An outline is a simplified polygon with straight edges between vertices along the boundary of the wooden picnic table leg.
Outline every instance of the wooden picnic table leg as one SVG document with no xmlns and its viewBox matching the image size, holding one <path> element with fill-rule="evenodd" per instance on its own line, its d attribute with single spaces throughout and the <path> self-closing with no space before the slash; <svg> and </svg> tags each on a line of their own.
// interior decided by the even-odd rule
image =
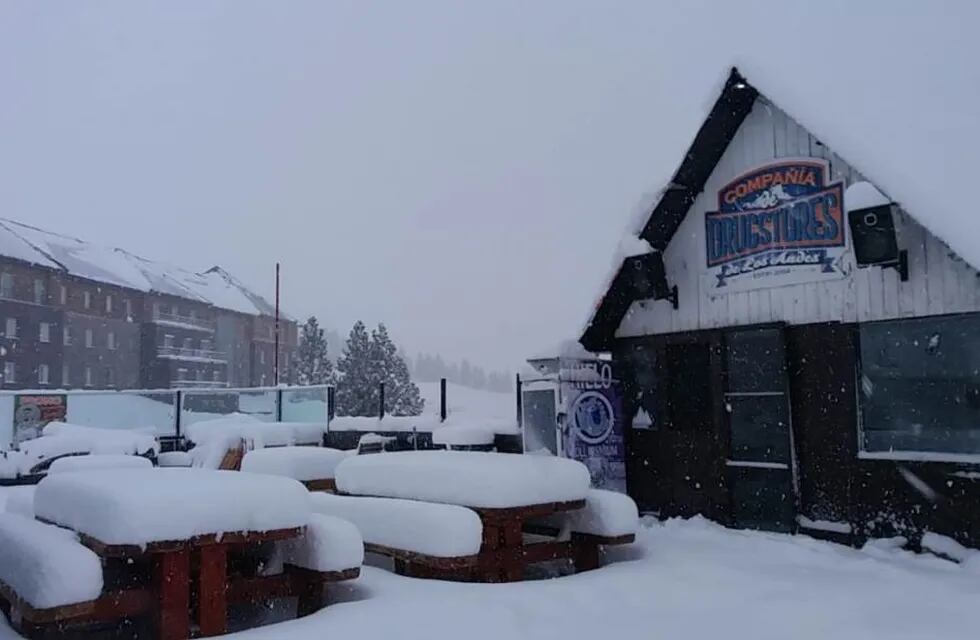
<svg viewBox="0 0 980 640">
<path fill-rule="evenodd" d="M 162 640 L 186 640 L 190 634 L 190 567 L 189 548 L 180 549 L 154 555 L 154 583 L 159 599 L 156 621 L 158 638 Z"/>
<path fill-rule="evenodd" d="M 484 533 L 478 563 L 478 579 L 485 582 L 512 582 L 522 580 L 524 572 L 522 523 L 520 519 L 483 519 Z"/>
<path fill-rule="evenodd" d="M 227 614 L 227 546 L 219 544 L 201 546 L 200 551 L 200 562 L 198 600 L 198 620 L 201 636 L 211 636 L 224 634 L 226 630 Z"/>
<path fill-rule="evenodd" d="M 580 534 L 572 533 L 571 538 L 574 568 L 576 572 L 586 571 L 596 569 L 600 566 L 599 546 L 596 541 Z"/>
<path fill-rule="evenodd" d="M 512 519 L 504 522 L 501 528 L 501 540 L 504 553 L 503 558 L 503 565 L 501 569 L 501 577 L 504 582 L 512 582 L 521 581 L 524 576 L 523 541 L 522 522 L 518 519 Z"/>
</svg>

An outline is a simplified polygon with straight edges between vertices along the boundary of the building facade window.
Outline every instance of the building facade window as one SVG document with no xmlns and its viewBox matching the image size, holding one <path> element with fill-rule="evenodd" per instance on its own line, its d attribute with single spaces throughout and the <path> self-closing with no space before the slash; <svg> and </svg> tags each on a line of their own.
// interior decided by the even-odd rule
<svg viewBox="0 0 980 640">
<path fill-rule="evenodd" d="M 980 316 L 947 316 L 860 324 L 860 375 L 858 388 L 862 450 L 866 452 L 897 452 L 906 451 L 963 454 L 980 454 Z"/>
<path fill-rule="evenodd" d="M 127 319 L 131 319 L 132 315 L 132 303 L 130 299 L 126 298 L 123 302 L 124 304 L 124 308 Z"/>
<path fill-rule="evenodd" d="M 85 309 L 91 309 L 91 293 L 88 291 L 83 291 L 83 305 Z"/>
<path fill-rule="evenodd" d="M 193 350 L 193 338 L 185 337 L 182 342 L 182 346 L 185 351 L 189 351 Z"/>
<path fill-rule="evenodd" d="M 182 382 L 187 380 L 187 376 L 188 370 L 185 368 L 177 368 L 177 381 Z"/>
<path fill-rule="evenodd" d="M 15 363 L 11 361 L 4 362 L 4 378 L 3 382 L 6 384 L 14 384 L 16 381 L 16 367 Z"/>
<path fill-rule="evenodd" d="M 219 370 L 214 370 L 212 374 L 212 378 L 214 382 L 221 382 L 221 374 Z"/>
<path fill-rule="evenodd" d="M 63 326 L 63 345 L 67 346 L 72 344 L 71 334 L 69 326 Z"/>
<path fill-rule="evenodd" d="M 60 287 L 60 304 L 64 306 L 67 304 L 68 296 L 68 291 L 67 286 L 62 284 Z"/>
<path fill-rule="evenodd" d="M 18 338 L 18 324 L 16 318 L 7 318 L 5 326 L 5 334 L 8 339 Z"/>
<path fill-rule="evenodd" d="M 163 346 L 168 349 L 174 347 L 174 336 L 169 334 L 165 334 L 163 340 Z"/>
<path fill-rule="evenodd" d="M 201 339 L 201 350 L 207 352 L 212 351 L 212 344 L 211 340 L 207 339 Z"/>
<path fill-rule="evenodd" d="M 61 378 L 61 382 L 62 386 L 66 387 L 70 386 L 70 369 L 68 364 L 63 364 L 62 367 Z"/>
<path fill-rule="evenodd" d="M 41 322 L 39 325 L 39 342 L 44 343 L 50 343 L 50 331 L 51 327 L 50 323 L 45 322 Z"/>
<path fill-rule="evenodd" d="M 34 294 L 34 304 L 45 304 L 46 300 L 46 288 L 44 280 L 40 279 L 35 279 L 33 292 Z"/>
<path fill-rule="evenodd" d="M 85 330 L 85 346 L 88 348 L 94 348 L 94 331 L 90 328 Z"/>
<path fill-rule="evenodd" d="M 115 387 L 115 381 L 114 370 L 111 368 L 106 368 L 104 374 L 105 372 L 105 387 Z"/>
<path fill-rule="evenodd" d="M 84 370 L 84 383 L 86 387 L 92 387 L 92 372 L 91 367 L 86 366 Z"/>
<path fill-rule="evenodd" d="M 38 367 L 38 383 L 41 385 L 45 385 L 49 384 L 49 366 L 46 364 L 40 364 Z"/>
<path fill-rule="evenodd" d="M 198 381 L 203 381 L 204 377 L 204 372 L 199 369 L 195 371 L 195 380 Z"/>
<path fill-rule="evenodd" d="M 259 349 L 258 352 L 258 359 L 260 364 L 263 365 L 265 364 L 265 355 L 264 350 Z"/>
<path fill-rule="evenodd" d="M 111 331 L 107 333 L 107 345 L 108 349 L 113 350 L 117 348 L 115 333 Z"/>
<path fill-rule="evenodd" d="M 12 273 L 4 272 L 0 274 L 0 297 L 4 298 L 13 299 L 14 297 L 14 279 Z"/>
<path fill-rule="evenodd" d="M 106 313 L 111 313 L 113 309 L 113 302 L 112 295 L 110 294 L 105 297 L 105 309 Z"/>
</svg>

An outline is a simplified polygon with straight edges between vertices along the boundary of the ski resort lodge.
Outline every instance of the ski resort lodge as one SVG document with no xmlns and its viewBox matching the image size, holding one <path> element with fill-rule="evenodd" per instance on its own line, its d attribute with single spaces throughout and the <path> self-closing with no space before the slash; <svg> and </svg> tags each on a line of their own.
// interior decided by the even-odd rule
<svg viewBox="0 0 980 640">
<path fill-rule="evenodd" d="M 147 260 L 120 249 L 104 247 L 0 218 L 0 381 L 3 389 L 130 389 L 248 387 L 274 384 L 275 343 L 274 306 L 218 266 L 202 274 Z M 294 320 L 286 319 L 281 323 L 280 342 L 281 371 L 286 371 L 297 344 L 297 328 Z"/>
<path fill-rule="evenodd" d="M 942 533 L 974 547 L 980 544 L 980 249 L 954 230 L 977 233 L 975 212 L 964 226 L 951 219 L 946 183 L 919 184 L 904 159 L 874 148 L 847 158 L 834 142 L 858 149 L 864 132 L 842 116 L 825 131 L 808 129 L 803 115 L 789 108 L 801 98 L 792 88 L 782 95 L 765 95 L 734 68 L 672 178 L 636 230 L 643 250 L 626 252 L 580 341 L 590 351 L 611 353 L 615 375 L 623 384 L 628 490 L 642 509 L 666 516 L 703 515 L 731 526 L 811 533 L 855 542 L 871 537 L 906 535 L 914 542 L 923 531 Z M 815 105 L 808 113 L 826 114 L 825 105 Z M 846 96 L 828 96 L 828 105 Z M 964 214 L 975 205 L 963 201 Z"/>
</svg>

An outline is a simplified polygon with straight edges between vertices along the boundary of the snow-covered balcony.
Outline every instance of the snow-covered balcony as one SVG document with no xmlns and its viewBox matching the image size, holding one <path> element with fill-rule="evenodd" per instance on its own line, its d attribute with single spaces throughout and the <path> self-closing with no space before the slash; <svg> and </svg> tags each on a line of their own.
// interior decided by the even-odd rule
<svg viewBox="0 0 980 640">
<path fill-rule="evenodd" d="M 227 363 L 227 355 L 225 352 L 208 349 L 174 346 L 159 345 L 157 348 L 157 357 L 196 362 L 211 363 Z"/>
<path fill-rule="evenodd" d="M 181 328 L 205 331 L 213 333 L 215 330 L 213 323 L 208 319 L 195 316 L 188 316 L 158 311 L 154 311 L 153 316 L 153 321 L 157 324 Z"/>
</svg>

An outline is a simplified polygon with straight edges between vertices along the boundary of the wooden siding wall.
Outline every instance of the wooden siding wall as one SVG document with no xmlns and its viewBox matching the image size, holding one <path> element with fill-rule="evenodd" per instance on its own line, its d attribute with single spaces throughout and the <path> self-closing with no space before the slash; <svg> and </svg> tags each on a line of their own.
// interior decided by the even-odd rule
<svg viewBox="0 0 980 640">
<path fill-rule="evenodd" d="M 704 212 L 716 209 L 718 189 L 742 172 L 774 159 L 794 157 L 818 157 L 829 161 L 832 180 L 844 180 L 846 185 L 867 179 L 777 107 L 759 97 L 665 252 L 665 263 L 668 281 L 679 286 L 680 307 L 674 311 L 668 301 L 635 301 L 619 326 L 617 338 L 778 321 L 797 324 L 833 321 L 849 323 L 980 310 L 980 283 L 976 271 L 902 211 L 895 221 L 899 247 L 908 250 L 910 279 L 902 284 L 895 269 L 855 268 L 850 249 L 845 257 L 851 273 L 840 280 L 795 285 L 709 297 L 701 287 L 701 277 L 705 270 Z M 850 229 L 846 228 L 847 246 L 851 247 Z"/>
</svg>

